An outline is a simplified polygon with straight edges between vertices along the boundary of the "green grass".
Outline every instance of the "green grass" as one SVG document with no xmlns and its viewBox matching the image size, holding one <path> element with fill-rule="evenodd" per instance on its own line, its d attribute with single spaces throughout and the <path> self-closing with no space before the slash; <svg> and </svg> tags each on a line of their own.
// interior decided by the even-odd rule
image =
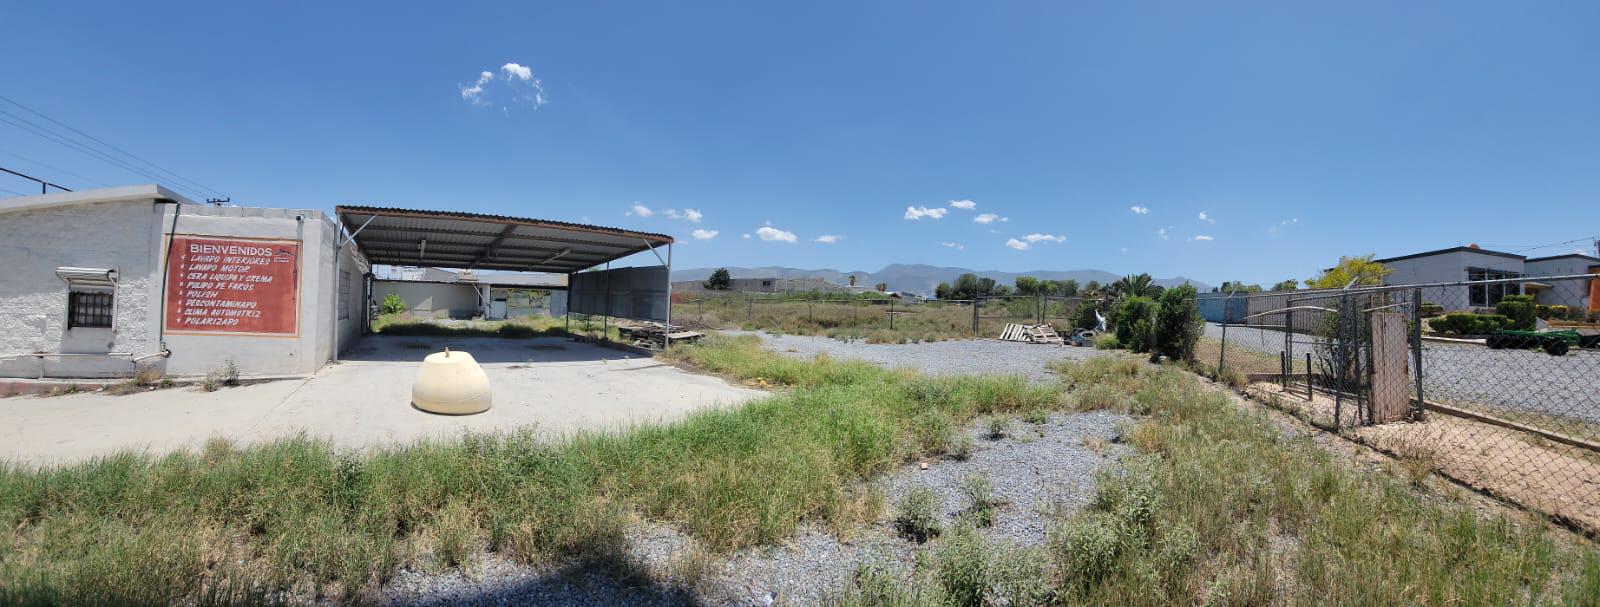
<svg viewBox="0 0 1600 607">
<path fill-rule="evenodd" d="M 1552 538 L 1542 523 L 1481 515 L 1468 506 L 1418 494 L 1407 480 L 1334 461 L 1308 438 L 1286 438 L 1260 413 L 1238 408 L 1220 391 L 1205 389 L 1193 376 L 1177 368 L 1134 367 L 1127 359 L 1100 359 L 1057 367 L 1078 393 L 1112 386 L 1149 411 L 1126 437 L 1138 451 L 1121 471 L 1102 475 L 1089 508 L 1057 523 L 1032 572 L 1005 565 L 1014 548 L 966 538 L 936 547 L 903 578 L 865 566 L 833 602 L 845 605 L 929 605 L 978 604 L 986 598 L 1011 604 L 1102 605 L 1600 605 L 1600 554 L 1586 544 Z M 1034 590 L 1015 599 L 1019 588 Z"/>
<path fill-rule="evenodd" d="M 985 301 L 981 306 L 978 333 L 973 333 L 973 310 L 970 305 L 933 301 L 917 304 L 896 303 L 891 307 L 886 299 L 858 299 L 850 301 L 808 301 L 798 298 L 747 299 L 738 297 L 713 297 L 700 300 L 678 302 L 673 309 L 674 322 L 709 328 L 730 328 L 786 334 L 823 336 L 843 340 L 860 340 L 872 343 L 912 343 L 999 336 L 1006 323 L 1035 323 L 1038 315 L 1037 300 L 1030 298 Z M 1070 316 L 1071 309 L 1061 301 L 1051 301 L 1047 317 L 1064 334 L 1071 325 L 1063 319 Z M 895 316 L 891 327 L 891 310 Z"/>
<path fill-rule="evenodd" d="M 524 562 L 617 562 L 624 521 L 633 516 L 674 524 L 716 551 L 780 541 L 809 519 L 842 529 L 879 508 L 858 482 L 912 459 L 936 455 L 953 444 L 951 430 L 979 416 L 1057 407 L 1059 391 L 1014 377 L 933 379 L 856 362 L 791 360 L 763 350 L 755 339 L 710 338 L 701 346 L 675 349 L 669 357 L 743 381 L 763 380 L 788 389 L 738 408 L 703 412 L 671 425 L 589 434 L 552 444 L 526 434 L 477 435 L 391 447 L 361 455 L 340 455 L 323 441 L 299 437 L 243 449 L 215 440 L 201 452 L 160 456 L 126 453 L 59 468 L 0 467 L 0 605 L 73 604 L 266 603 L 281 589 L 295 589 L 353 601 L 406 563 L 445 568 L 471 561 L 482 547 Z"/>
<path fill-rule="evenodd" d="M 605 337 L 614 341 L 619 339 L 615 318 L 609 323 L 603 317 L 576 316 L 571 320 L 569 333 L 567 318 L 532 316 L 523 318 L 504 320 L 470 320 L 452 324 L 444 324 L 433 319 L 401 313 L 381 315 L 372 324 L 373 331 L 378 334 L 402 336 L 474 337 L 526 338 L 542 336 L 584 335 L 590 337 Z"/>
</svg>

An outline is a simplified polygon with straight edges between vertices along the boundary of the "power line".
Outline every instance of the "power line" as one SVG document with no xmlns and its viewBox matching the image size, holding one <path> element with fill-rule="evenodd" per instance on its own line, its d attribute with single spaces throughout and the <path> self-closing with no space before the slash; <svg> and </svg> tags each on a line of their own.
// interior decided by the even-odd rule
<svg viewBox="0 0 1600 607">
<path fill-rule="evenodd" d="M 0 192 L 4 192 L 12 194 L 19 196 L 26 196 L 27 194 L 4 188 L 0 188 Z"/>
<path fill-rule="evenodd" d="M 15 106 L 31 113 L 124 155 L 157 171 L 168 175 L 175 180 L 188 183 L 194 189 L 217 196 L 223 196 L 221 192 L 164 168 L 129 152 L 52 118 L 38 111 L 24 105 L 4 95 L 0 95 L 0 99 Z"/>
<path fill-rule="evenodd" d="M 123 155 L 135 162 L 149 166 L 152 170 L 147 170 L 126 160 L 114 156 L 91 145 L 75 139 L 71 136 L 8 111 L 0 109 L 0 113 L 15 120 L 0 120 L 39 136 L 158 182 L 170 183 L 175 189 L 185 189 L 204 197 L 221 193 L 157 165 L 72 127 L 1 95 L 0 99 L 7 102 Z"/>
<path fill-rule="evenodd" d="M 163 181 L 160 177 L 138 167 L 72 140 L 63 138 L 59 135 L 36 125 L 4 110 L 0 110 L 0 121 L 9 124 L 32 134 L 119 167 L 157 182 Z M 7 118 L 6 115 L 21 121 L 21 123 Z M 178 189 L 191 189 L 184 187 Z M 174 184 L 174 188 L 180 187 Z"/>
<path fill-rule="evenodd" d="M 0 150 L 0 154 L 6 155 L 43 168 L 61 173 L 87 181 L 98 184 L 105 187 L 112 187 L 109 183 L 55 166 L 41 161 L 8 151 Z"/>
</svg>

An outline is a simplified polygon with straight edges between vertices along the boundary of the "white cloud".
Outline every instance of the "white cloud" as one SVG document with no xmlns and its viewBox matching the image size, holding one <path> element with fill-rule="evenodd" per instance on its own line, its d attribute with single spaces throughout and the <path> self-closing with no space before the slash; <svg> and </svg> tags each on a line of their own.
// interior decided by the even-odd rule
<svg viewBox="0 0 1600 607">
<path fill-rule="evenodd" d="M 1207 211 L 1202 211 L 1198 213 L 1198 218 L 1202 221 L 1207 221 L 1208 223 L 1215 224 L 1216 222 L 1214 218 L 1209 217 Z"/>
<path fill-rule="evenodd" d="M 747 233 L 741 234 L 741 238 L 747 240 L 752 238 L 751 234 Z"/>
<path fill-rule="evenodd" d="M 1166 228 L 1161 228 L 1156 231 L 1156 233 L 1161 239 L 1166 240 L 1170 238 L 1170 237 Z"/>
<path fill-rule="evenodd" d="M 1008 218 L 992 213 L 984 213 L 976 216 L 972 219 L 975 223 L 984 224 L 988 224 L 996 222 L 1007 222 Z"/>
<path fill-rule="evenodd" d="M 476 83 L 469 87 L 465 86 L 460 87 L 460 93 L 463 99 L 467 100 L 475 105 L 484 105 L 485 103 L 481 98 L 484 89 L 483 86 L 494 78 L 494 73 L 487 71 L 482 71 Z"/>
<path fill-rule="evenodd" d="M 1005 244 L 1005 246 L 1018 250 L 1026 250 L 1030 247 L 1029 243 L 1021 241 L 1012 237 Z"/>
<path fill-rule="evenodd" d="M 502 65 L 501 70 L 506 73 L 508 78 L 514 77 L 524 81 L 529 81 L 532 77 L 532 73 L 531 68 L 514 62 L 510 62 Z"/>
<path fill-rule="evenodd" d="M 1214 239 L 1211 235 L 1195 235 L 1192 240 L 1199 241 L 1213 241 Z"/>
<path fill-rule="evenodd" d="M 966 210 L 973 210 L 977 206 L 975 202 L 970 200 L 952 200 L 948 202 L 950 207 Z"/>
<path fill-rule="evenodd" d="M 796 242 L 797 238 L 794 233 L 769 226 L 764 226 L 755 231 L 759 238 L 764 241 L 774 241 L 792 243 Z"/>
<path fill-rule="evenodd" d="M 624 214 L 630 216 L 636 216 L 648 218 L 654 215 L 654 211 L 638 202 L 634 202 L 631 209 Z"/>
<path fill-rule="evenodd" d="M 696 229 L 691 232 L 692 237 L 698 240 L 709 240 L 715 238 L 719 233 L 719 231 L 715 230 Z"/>
<path fill-rule="evenodd" d="M 958 243 L 952 242 L 941 242 L 940 245 L 947 248 L 952 248 L 958 250 L 964 250 L 964 246 Z"/>
<path fill-rule="evenodd" d="M 937 220 L 940 219 L 948 213 L 948 209 L 942 208 L 931 208 L 920 206 L 908 206 L 904 215 L 904 219 L 911 220 L 919 220 L 925 217 Z"/>
<path fill-rule="evenodd" d="M 1054 242 L 1058 243 L 1067 241 L 1065 235 L 1052 235 L 1033 233 L 1022 238 L 1029 243 L 1050 242 Z"/>
<path fill-rule="evenodd" d="M 1135 205 L 1129 208 L 1133 213 L 1141 215 L 1145 215 L 1149 213 L 1149 209 L 1145 207 Z"/>
<path fill-rule="evenodd" d="M 489 87 L 490 83 L 496 80 L 495 72 L 482 71 L 473 85 L 459 87 L 462 98 L 476 106 L 495 106 L 507 112 L 512 105 L 527 105 L 536 110 L 548 102 L 541 80 L 534 77 L 531 68 L 515 62 L 507 62 L 498 69 L 504 73 L 503 84 Z"/>
<path fill-rule="evenodd" d="M 693 223 L 699 223 L 703 217 L 703 213 L 694 209 L 685 209 L 681 212 L 675 209 L 670 208 L 663 211 L 663 214 L 670 219 L 679 220 L 687 220 Z"/>
<path fill-rule="evenodd" d="M 1279 235 L 1281 229 L 1299 224 L 1300 220 L 1297 218 L 1293 218 L 1281 221 L 1277 224 L 1269 226 L 1268 229 L 1270 235 L 1275 238 Z"/>
<path fill-rule="evenodd" d="M 815 239 L 815 242 L 827 244 L 834 244 L 841 240 L 842 236 L 832 235 L 822 235 Z"/>
<path fill-rule="evenodd" d="M 1121 254 L 1122 253 L 1125 254 L 1127 253 L 1129 249 L 1125 247 L 1124 247 L 1120 249 Z"/>
</svg>

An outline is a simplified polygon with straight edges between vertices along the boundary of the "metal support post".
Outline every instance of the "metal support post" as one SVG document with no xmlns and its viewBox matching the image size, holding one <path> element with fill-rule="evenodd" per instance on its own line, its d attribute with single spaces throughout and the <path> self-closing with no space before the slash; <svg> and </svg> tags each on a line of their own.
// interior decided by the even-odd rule
<svg viewBox="0 0 1600 607">
<path fill-rule="evenodd" d="M 892 298 L 890 301 L 888 316 L 889 316 L 889 329 L 892 330 L 894 329 L 895 309 L 895 302 Z"/>
<path fill-rule="evenodd" d="M 1314 396 L 1313 389 L 1312 364 L 1311 352 L 1306 352 L 1306 369 L 1305 374 L 1307 386 L 1307 398 L 1309 403 L 1313 400 Z"/>
<path fill-rule="evenodd" d="M 1422 319 L 1421 315 L 1422 303 L 1422 291 L 1419 287 L 1413 291 L 1412 322 L 1412 351 L 1414 364 L 1416 399 L 1413 405 L 1412 413 L 1414 418 L 1420 420 L 1425 409 L 1423 372 L 1422 333 Z"/>
</svg>

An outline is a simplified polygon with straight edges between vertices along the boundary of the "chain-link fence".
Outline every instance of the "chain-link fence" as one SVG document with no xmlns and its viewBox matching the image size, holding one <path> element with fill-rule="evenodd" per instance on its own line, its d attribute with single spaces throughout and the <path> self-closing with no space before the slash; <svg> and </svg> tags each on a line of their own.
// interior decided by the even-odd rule
<svg viewBox="0 0 1600 607">
<path fill-rule="evenodd" d="M 1600 312 L 1595 304 L 1596 276 L 1578 275 L 1335 290 L 1236 295 L 1222 307 L 1223 321 L 1208 323 L 1199 357 L 1223 373 L 1243 376 L 1254 394 L 1319 426 L 1386 449 L 1421 468 L 1439 470 L 1458 480 L 1569 521 L 1591 531 L 1600 531 Z"/>
</svg>

